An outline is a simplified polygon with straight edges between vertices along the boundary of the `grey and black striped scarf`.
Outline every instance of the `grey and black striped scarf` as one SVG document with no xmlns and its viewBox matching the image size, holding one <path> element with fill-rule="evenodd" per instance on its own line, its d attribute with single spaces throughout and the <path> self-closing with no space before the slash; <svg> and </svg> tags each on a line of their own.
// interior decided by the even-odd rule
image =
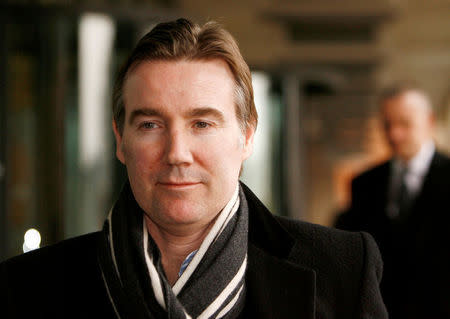
<svg viewBox="0 0 450 319">
<path fill-rule="evenodd" d="M 145 228 L 144 213 L 135 200 L 129 184 L 127 182 L 105 222 L 103 229 L 104 240 L 99 244 L 99 263 L 106 289 L 118 318 L 146 319 L 151 318 L 236 318 L 243 309 L 245 297 L 245 272 L 247 263 L 248 211 L 245 197 L 241 189 L 234 195 L 232 199 L 219 215 L 215 223 L 190 263 L 172 288 L 168 282 L 161 263 L 159 250 Z"/>
</svg>

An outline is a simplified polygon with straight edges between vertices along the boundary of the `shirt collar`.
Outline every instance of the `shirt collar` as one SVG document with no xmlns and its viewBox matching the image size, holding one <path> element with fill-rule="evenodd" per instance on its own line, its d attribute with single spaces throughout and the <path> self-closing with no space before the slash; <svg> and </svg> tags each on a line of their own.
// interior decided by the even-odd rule
<svg viewBox="0 0 450 319">
<path fill-rule="evenodd" d="M 422 145 L 418 153 L 406 163 L 406 168 L 407 168 L 409 173 L 416 175 L 422 176 L 426 174 L 431 163 L 435 150 L 435 146 L 433 140 L 429 140 Z M 393 166 L 394 164 L 394 171 L 398 172 L 402 170 L 405 166 L 399 159 L 394 159 Z"/>
</svg>

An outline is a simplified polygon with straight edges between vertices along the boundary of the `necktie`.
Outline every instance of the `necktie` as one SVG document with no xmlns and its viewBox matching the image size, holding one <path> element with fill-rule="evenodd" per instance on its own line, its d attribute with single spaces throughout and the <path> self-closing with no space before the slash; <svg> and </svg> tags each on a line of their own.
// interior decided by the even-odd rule
<svg viewBox="0 0 450 319">
<path fill-rule="evenodd" d="M 398 219 L 402 219 L 408 215 L 410 208 L 412 200 L 411 195 L 408 189 L 406 182 L 407 168 L 403 168 L 400 174 L 400 184 L 398 190 L 397 198 L 396 202 L 398 211 Z"/>
</svg>

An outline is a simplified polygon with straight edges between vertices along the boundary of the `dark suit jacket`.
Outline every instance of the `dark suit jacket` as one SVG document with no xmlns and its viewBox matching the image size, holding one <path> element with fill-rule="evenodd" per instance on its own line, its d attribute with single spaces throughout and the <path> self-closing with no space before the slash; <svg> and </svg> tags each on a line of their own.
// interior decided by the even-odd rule
<svg viewBox="0 0 450 319">
<path fill-rule="evenodd" d="M 322 318 L 388 318 L 378 287 L 383 269 L 376 244 L 368 234 L 346 232 L 272 216 L 255 195 L 243 185 L 249 208 L 249 233 L 248 266 L 246 277 L 246 303 L 240 318 L 299 318 L 303 319 Z M 16 257 L 0 264 L 0 314 L 5 318 L 33 317 L 38 318 L 115 318 L 114 313 L 106 292 L 97 262 L 96 243 L 100 238 L 100 233 L 92 233 Z"/>
<path fill-rule="evenodd" d="M 385 269 L 382 284 L 382 292 L 385 303 L 392 318 L 450 318 L 450 278 L 449 273 L 450 265 L 448 261 L 450 257 L 449 241 L 447 237 L 449 227 L 450 181 L 450 159 L 440 153 L 435 153 L 421 191 L 416 198 L 408 215 L 401 219 L 394 219 L 389 217 L 386 210 L 387 204 L 391 162 L 384 163 L 366 172 L 354 179 L 352 183 L 352 205 L 348 212 L 340 216 L 336 224 L 337 228 L 369 232 L 373 235 L 379 247 L 384 261 Z"/>
</svg>

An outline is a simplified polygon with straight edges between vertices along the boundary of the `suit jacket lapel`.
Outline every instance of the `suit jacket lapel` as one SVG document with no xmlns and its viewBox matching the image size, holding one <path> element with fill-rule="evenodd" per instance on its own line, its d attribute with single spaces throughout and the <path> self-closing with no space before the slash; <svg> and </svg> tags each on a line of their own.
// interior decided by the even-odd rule
<svg viewBox="0 0 450 319">
<path fill-rule="evenodd" d="M 424 215 L 423 216 L 424 210 L 430 208 L 430 203 L 435 197 L 439 198 L 442 196 L 436 196 L 436 193 L 445 190 L 445 186 L 440 185 L 440 181 L 447 177 L 441 173 L 443 172 L 442 168 L 445 164 L 446 158 L 437 152 L 435 152 L 431 161 L 429 169 L 424 178 L 422 186 L 420 191 L 414 201 L 413 209 L 411 218 L 418 222 L 422 222 Z"/>
<path fill-rule="evenodd" d="M 442 167 L 445 163 L 444 164 L 445 158 L 440 153 L 435 152 L 431 161 L 429 169 L 424 178 L 422 186 L 421 191 L 418 196 L 422 198 L 422 194 L 429 195 L 425 193 L 429 190 L 432 190 L 434 193 L 439 188 L 434 185 L 437 185 L 439 180 L 443 178 L 442 174 L 439 173 L 442 172 Z"/>
<path fill-rule="evenodd" d="M 289 256 L 296 243 L 295 239 L 288 233 L 259 200 L 246 186 L 242 184 L 248 206 L 249 216 L 249 232 L 248 265 L 246 276 L 247 293 L 246 300 L 246 313 L 250 312 L 255 318 L 289 318 L 294 317 L 310 319 L 314 318 L 315 308 L 315 272 L 289 261 Z"/>
</svg>

